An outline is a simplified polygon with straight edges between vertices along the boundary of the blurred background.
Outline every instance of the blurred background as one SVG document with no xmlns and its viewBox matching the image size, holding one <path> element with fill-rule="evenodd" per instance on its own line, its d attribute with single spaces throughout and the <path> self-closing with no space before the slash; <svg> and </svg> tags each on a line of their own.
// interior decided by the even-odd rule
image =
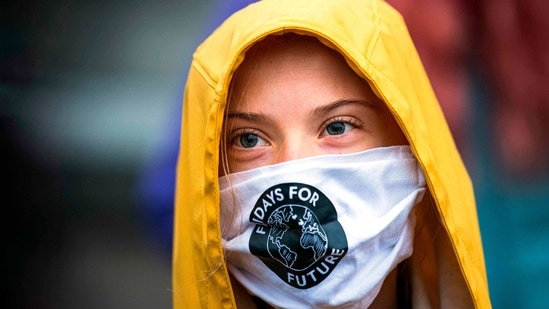
<svg viewBox="0 0 549 309">
<path fill-rule="evenodd" d="M 177 153 L 182 92 L 192 53 L 198 44 L 229 14 L 252 0 L 156 0 L 30 1 L 3 1 L 0 8 L 0 104 L 2 199 L 3 286 L 8 289 L 3 302 L 10 308 L 171 308 L 171 241 L 174 171 Z M 549 306 L 549 103 L 549 2 L 533 0 L 468 1 L 448 0 L 390 0 L 406 20 L 475 185 L 493 308 L 545 308 Z"/>
</svg>

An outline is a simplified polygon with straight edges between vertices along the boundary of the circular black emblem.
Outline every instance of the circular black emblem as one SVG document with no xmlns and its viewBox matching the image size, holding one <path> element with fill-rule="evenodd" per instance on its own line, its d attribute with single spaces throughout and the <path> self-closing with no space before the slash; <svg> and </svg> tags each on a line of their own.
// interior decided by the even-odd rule
<svg viewBox="0 0 549 309">
<path fill-rule="evenodd" d="M 348 251 L 347 239 L 343 229 L 337 219 L 337 214 L 335 208 L 331 202 L 323 193 L 313 186 L 299 183 L 284 183 L 269 188 L 262 194 L 256 203 L 250 215 L 250 221 L 256 224 L 249 242 L 250 252 L 259 258 L 286 283 L 296 288 L 303 289 L 312 287 L 323 281 L 331 272 Z"/>
</svg>

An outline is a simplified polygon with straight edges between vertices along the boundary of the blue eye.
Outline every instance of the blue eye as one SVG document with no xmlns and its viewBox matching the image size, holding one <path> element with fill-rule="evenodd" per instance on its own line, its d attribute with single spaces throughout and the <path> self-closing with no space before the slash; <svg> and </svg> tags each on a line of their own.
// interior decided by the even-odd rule
<svg viewBox="0 0 549 309">
<path fill-rule="evenodd" d="M 351 125 L 343 122 L 333 122 L 326 127 L 326 131 L 328 135 L 340 135 L 344 133 L 349 129 L 350 129 Z"/>
<path fill-rule="evenodd" d="M 261 137 L 263 135 L 258 130 L 245 128 L 243 129 L 239 129 L 234 132 L 228 142 L 234 147 L 248 149 L 269 145 L 269 143 L 265 139 Z"/>
<path fill-rule="evenodd" d="M 244 134 L 240 135 L 238 139 L 240 144 L 243 148 L 252 148 L 258 145 L 259 141 L 260 138 L 255 134 L 254 134 L 248 133 L 250 134 Z"/>
</svg>

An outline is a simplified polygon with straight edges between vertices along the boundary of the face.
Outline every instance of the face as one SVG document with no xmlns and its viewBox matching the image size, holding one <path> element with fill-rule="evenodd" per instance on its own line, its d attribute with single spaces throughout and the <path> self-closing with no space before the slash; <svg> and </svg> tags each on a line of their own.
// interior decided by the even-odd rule
<svg viewBox="0 0 549 309">
<path fill-rule="evenodd" d="M 246 58 L 233 77 L 223 132 L 222 155 L 223 164 L 232 173 L 291 160 L 313 156 L 328 154 L 344 154 L 357 152 L 377 147 L 407 144 L 406 139 L 392 116 L 384 104 L 374 94 L 366 82 L 354 73 L 339 54 L 311 38 L 281 42 L 275 37 L 271 43 L 268 39 L 260 43 L 247 53 Z"/>
</svg>

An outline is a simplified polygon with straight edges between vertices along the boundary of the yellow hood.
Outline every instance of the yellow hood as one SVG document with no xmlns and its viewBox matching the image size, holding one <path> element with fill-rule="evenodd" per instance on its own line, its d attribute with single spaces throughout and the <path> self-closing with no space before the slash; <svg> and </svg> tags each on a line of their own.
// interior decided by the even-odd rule
<svg viewBox="0 0 549 309">
<path fill-rule="evenodd" d="M 431 253 L 417 258 L 414 285 L 423 286 L 413 290 L 415 303 L 441 307 L 458 304 L 455 294 L 468 299 L 462 303 L 474 303 L 476 308 L 490 308 L 485 268 L 472 185 L 452 138 L 445 120 L 401 16 L 385 2 L 373 0 L 264 0 L 249 6 L 231 17 L 212 34 L 195 52 L 185 89 L 180 152 L 177 173 L 173 272 L 174 308 L 236 308 L 234 295 L 226 265 L 221 241 L 218 184 L 219 143 L 226 99 L 232 74 L 242 61 L 247 48 L 267 35 L 290 31 L 315 36 L 328 46 L 342 53 L 351 67 L 368 82 L 374 91 L 388 106 L 407 138 L 425 174 L 431 197 L 424 211 L 435 223 L 416 237 L 418 255 L 428 247 L 438 252 L 446 241 L 449 253 Z M 462 292 L 458 283 L 454 289 L 453 281 L 463 282 Z M 428 235 L 432 231 L 443 236 Z"/>
</svg>

